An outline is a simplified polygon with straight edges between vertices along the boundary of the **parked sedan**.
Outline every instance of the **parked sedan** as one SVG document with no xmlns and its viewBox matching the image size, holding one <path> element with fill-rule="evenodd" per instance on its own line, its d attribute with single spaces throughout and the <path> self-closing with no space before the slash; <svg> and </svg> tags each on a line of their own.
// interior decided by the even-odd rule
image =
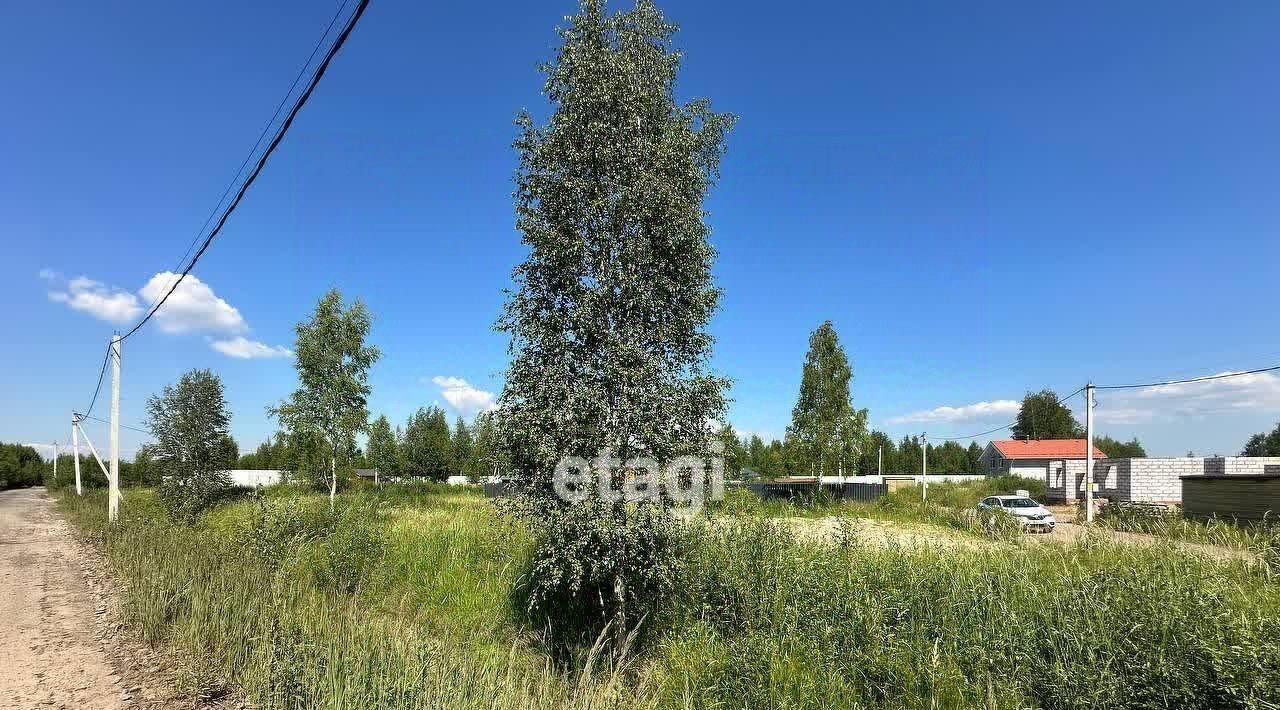
<svg viewBox="0 0 1280 710">
<path fill-rule="evenodd" d="M 1016 495 L 999 495 L 986 497 L 978 505 L 978 509 L 982 511 L 1001 510 L 1018 518 L 1025 529 L 1038 529 L 1049 533 L 1056 527 L 1056 520 L 1053 514 L 1039 503 L 1028 497 Z"/>
</svg>

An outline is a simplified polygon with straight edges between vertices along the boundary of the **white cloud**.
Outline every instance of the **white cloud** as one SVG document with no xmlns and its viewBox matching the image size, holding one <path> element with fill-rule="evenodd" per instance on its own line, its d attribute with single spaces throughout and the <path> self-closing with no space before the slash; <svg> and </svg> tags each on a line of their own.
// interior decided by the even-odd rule
<svg viewBox="0 0 1280 710">
<path fill-rule="evenodd" d="M 1098 391 L 1096 414 L 1099 419 L 1121 423 L 1131 423 L 1159 418 L 1182 418 L 1236 412 L 1259 411 L 1269 412 L 1280 411 L 1280 377 L 1268 372 L 1234 375 L 1229 371 L 1212 376 L 1170 385 L 1161 385 L 1133 390 Z"/>
<path fill-rule="evenodd" d="M 188 275 L 182 281 L 155 316 L 160 328 L 169 333 L 182 333 L 196 331 L 209 331 L 229 333 L 244 333 L 248 327 L 238 310 L 216 295 L 210 287 L 193 275 Z M 156 273 L 138 293 L 149 303 L 154 303 L 165 295 L 179 275 L 168 271 Z"/>
<path fill-rule="evenodd" d="M 108 288 L 103 284 L 83 276 L 79 276 L 68 281 L 64 287 L 47 292 L 51 301 L 65 304 L 71 308 L 91 315 L 98 319 L 118 324 L 125 323 L 141 315 L 142 307 L 135 295 L 126 291 Z M 61 275 L 47 269 L 40 271 L 40 277 L 47 281 L 61 281 Z"/>
<path fill-rule="evenodd" d="M 211 347 L 219 352 L 234 358 L 243 359 L 286 357 L 292 357 L 294 353 L 290 350 L 282 346 L 270 346 L 261 342 L 248 339 L 242 336 L 229 339 L 211 341 Z"/>
<path fill-rule="evenodd" d="M 1013 400 L 996 400 L 994 401 L 984 401 L 958 406 L 941 406 L 928 410 L 923 410 L 893 417 L 888 420 L 889 424 L 923 423 L 934 422 L 954 422 L 991 416 L 1015 416 L 1019 410 L 1020 403 Z"/>
<path fill-rule="evenodd" d="M 471 416 L 480 412 L 492 410 L 496 407 L 496 397 L 494 393 L 479 389 L 471 385 L 463 378 L 451 376 L 436 376 L 431 378 L 430 382 L 441 388 L 441 396 L 460 414 L 464 416 Z"/>
<path fill-rule="evenodd" d="M 223 338 L 215 340 L 207 337 L 212 348 L 228 356 L 241 359 L 279 358 L 292 357 L 294 352 L 282 346 L 272 346 L 243 336 L 250 330 L 240 311 L 215 294 L 211 288 L 195 276 L 188 274 L 156 313 L 154 319 L 157 326 L 164 332 L 174 334 L 201 332 L 223 334 Z M 135 294 L 83 276 L 68 279 L 53 269 L 45 268 L 38 272 L 39 278 L 52 284 L 48 296 L 51 300 L 115 324 L 128 323 L 142 316 L 171 289 L 179 275 L 168 271 L 157 273 Z"/>
</svg>

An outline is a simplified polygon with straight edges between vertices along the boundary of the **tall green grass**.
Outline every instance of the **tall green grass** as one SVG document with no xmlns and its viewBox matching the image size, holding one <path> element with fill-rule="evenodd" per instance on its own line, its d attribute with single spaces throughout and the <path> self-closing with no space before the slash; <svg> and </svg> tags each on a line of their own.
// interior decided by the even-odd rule
<svg viewBox="0 0 1280 710">
<path fill-rule="evenodd" d="M 1256 523 L 1243 523 L 1215 518 L 1201 520 L 1183 517 L 1180 512 L 1153 507 L 1110 504 L 1102 507 L 1096 520 L 1099 524 L 1114 530 L 1147 534 L 1183 541 L 1224 546 L 1239 549 L 1256 550 L 1265 545 L 1280 532 L 1280 521 L 1266 520 Z"/>
<path fill-rule="evenodd" d="M 1280 589 L 1258 564 L 1203 558 L 1168 545 L 1121 547 L 1093 541 L 1073 547 L 985 545 L 970 548 L 863 548 L 851 537 L 829 546 L 795 540 L 785 527 L 746 513 L 709 524 L 690 522 L 684 578 L 662 612 L 645 620 L 649 646 L 606 667 L 588 653 L 585 668 L 558 666 L 544 653 L 538 630 L 524 627 L 510 595 L 538 540 L 473 494 L 442 490 L 365 491 L 340 498 L 336 515 L 322 497 L 279 494 L 223 505 L 191 528 L 169 524 L 147 491 L 131 492 L 119 526 L 106 528 L 102 495 L 62 495 L 62 509 L 103 548 L 121 581 L 126 619 L 148 640 L 176 645 L 190 658 L 193 686 L 209 694 L 235 685 L 265 708 L 1051 708 L 1268 708 L 1280 701 Z"/>
</svg>

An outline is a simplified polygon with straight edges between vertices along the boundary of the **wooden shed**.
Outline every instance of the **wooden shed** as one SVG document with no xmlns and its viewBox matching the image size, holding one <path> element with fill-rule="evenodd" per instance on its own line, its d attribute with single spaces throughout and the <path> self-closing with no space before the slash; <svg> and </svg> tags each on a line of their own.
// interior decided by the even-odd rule
<svg viewBox="0 0 1280 710">
<path fill-rule="evenodd" d="M 1243 474 L 1216 476 L 1194 475 L 1181 476 L 1183 514 L 1189 517 L 1203 519 L 1213 517 L 1229 520 L 1258 521 L 1280 517 L 1280 473 L 1268 473 L 1259 474 Z"/>
</svg>

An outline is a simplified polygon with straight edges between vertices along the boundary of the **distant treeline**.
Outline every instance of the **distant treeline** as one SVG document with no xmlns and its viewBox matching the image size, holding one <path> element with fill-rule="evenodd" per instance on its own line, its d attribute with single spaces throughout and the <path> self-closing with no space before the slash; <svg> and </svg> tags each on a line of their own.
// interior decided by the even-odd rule
<svg viewBox="0 0 1280 710">
<path fill-rule="evenodd" d="M 807 459 L 799 449 L 785 440 L 774 439 L 766 443 L 758 434 L 739 439 L 736 435 L 726 435 L 723 439 L 726 450 L 726 475 L 739 476 L 744 467 L 766 478 L 813 475 L 805 463 Z M 879 470 L 878 453 L 883 450 L 883 473 L 917 473 L 921 471 L 923 454 L 918 436 L 903 437 L 898 443 L 881 431 L 871 431 L 858 450 L 845 457 L 834 470 L 828 471 L 824 475 L 861 475 L 876 474 Z M 928 444 L 929 471 L 941 473 L 978 473 L 978 460 L 984 448 L 975 441 L 967 446 L 949 441 L 938 445 Z"/>
<path fill-rule="evenodd" d="M 442 481 L 453 475 L 463 475 L 475 480 L 492 472 L 498 462 L 496 436 L 492 415 L 482 412 L 470 426 L 459 416 L 451 427 L 443 410 L 433 406 L 418 409 L 403 426 L 393 429 L 385 415 L 374 420 L 369 428 L 367 444 L 364 448 L 357 447 L 349 457 L 340 458 L 339 469 L 348 475 L 355 469 L 377 469 L 383 478 L 406 477 Z M 259 445 L 254 452 L 239 456 L 236 468 L 267 470 L 274 469 L 290 471 L 302 480 L 327 475 L 328 447 L 318 435 L 277 432 L 271 439 Z"/>
<path fill-rule="evenodd" d="M 740 438 L 730 430 L 722 437 L 726 452 L 726 475 L 738 477 L 744 467 L 766 478 L 813 475 L 805 463 L 806 459 L 800 451 L 785 440 L 774 439 L 766 443 L 758 434 Z M 847 456 L 838 469 L 823 475 L 870 475 L 882 471 L 886 474 L 920 473 L 923 465 L 920 436 L 906 436 L 896 442 L 882 431 L 871 431 L 856 454 Z M 928 471 L 938 473 L 983 473 L 978 463 L 986 445 L 973 441 L 966 446 L 954 441 L 946 441 L 939 444 L 928 443 Z M 1124 443 L 1106 435 L 1095 439 L 1095 445 L 1111 458 L 1133 458 L 1146 456 L 1143 446 L 1136 438 Z"/>
<path fill-rule="evenodd" d="M 44 471 L 47 466 L 35 448 L 27 445 L 19 444 L 0 443 L 0 490 L 15 488 L 23 488 L 38 485 L 43 479 Z"/>
</svg>

